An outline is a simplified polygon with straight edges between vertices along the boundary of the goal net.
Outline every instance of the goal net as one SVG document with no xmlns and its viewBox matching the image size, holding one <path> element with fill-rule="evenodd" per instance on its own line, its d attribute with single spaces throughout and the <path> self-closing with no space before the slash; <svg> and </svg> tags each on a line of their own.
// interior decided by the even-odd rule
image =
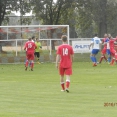
<svg viewBox="0 0 117 117">
<path fill-rule="evenodd" d="M 56 51 L 57 47 L 62 43 L 61 40 L 61 36 L 64 35 L 62 34 L 67 35 L 68 39 L 68 44 L 69 42 L 69 25 L 29 25 L 23 26 L 23 25 L 21 26 L 0 26 L 0 62 L 1 64 L 16 63 L 20 63 L 24 62 L 25 58 L 25 51 L 23 50 L 25 42 L 30 38 L 33 36 L 35 36 L 35 38 L 39 38 L 42 46 L 42 50 L 40 53 L 40 61 L 43 62 L 53 62 L 55 61 Z"/>
</svg>

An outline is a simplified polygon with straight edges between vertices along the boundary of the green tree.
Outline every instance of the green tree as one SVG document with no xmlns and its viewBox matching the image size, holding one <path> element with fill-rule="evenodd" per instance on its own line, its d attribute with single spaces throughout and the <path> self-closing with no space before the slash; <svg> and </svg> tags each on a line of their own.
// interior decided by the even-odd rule
<svg viewBox="0 0 117 117">
<path fill-rule="evenodd" d="M 69 20 L 72 16 L 72 14 L 74 9 L 73 4 L 74 6 L 74 0 L 58 0 L 55 2 L 52 0 L 32 0 L 32 5 L 34 6 L 33 11 L 33 12 L 35 15 L 37 19 L 42 20 L 43 23 L 41 24 L 46 25 L 54 25 L 69 24 L 70 22 L 70 20 Z M 54 47 L 54 41 L 52 41 L 52 49 L 56 49 Z M 53 33 L 52 29 L 50 33 L 51 37 L 49 38 L 52 38 Z"/>
<path fill-rule="evenodd" d="M 22 17 L 24 15 L 26 14 L 24 13 L 30 12 L 31 9 L 30 0 L 0 0 L 0 27 L 2 25 L 3 21 L 7 23 L 8 23 L 9 19 L 9 17 L 7 15 L 11 13 L 11 11 L 20 11 L 21 15 L 20 23 L 22 26 L 22 23 L 27 22 L 27 19 L 24 20 Z M 5 35 L 0 31 L 0 39 L 4 39 Z M 4 43 L 0 43 L 0 51 L 2 51 L 2 44 Z"/>
<path fill-rule="evenodd" d="M 11 13 L 11 11 L 20 11 L 20 12 L 22 16 L 26 14 L 24 13 L 30 12 L 31 8 L 30 0 L 0 0 L 0 25 L 2 25 L 2 23 L 6 18 L 8 21 L 8 17 L 5 16 Z"/>
<path fill-rule="evenodd" d="M 109 1 L 111 0 L 86 0 L 88 1 L 84 0 L 76 0 L 77 6 L 76 5 L 77 9 L 76 28 L 79 36 L 80 35 L 81 37 L 85 36 L 83 37 L 91 37 L 91 34 L 93 37 L 93 34 L 97 32 L 99 36 L 99 37 L 103 37 L 104 33 L 108 33 L 108 32 L 113 34 L 114 35 L 117 30 L 116 25 L 117 13 L 116 6 L 117 8 L 117 1 L 115 0 Z"/>
<path fill-rule="evenodd" d="M 33 11 L 35 14 L 36 18 L 40 19 L 38 20 L 43 20 L 43 24 L 48 25 L 56 25 L 64 23 L 64 25 L 70 16 L 70 11 L 71 13 L 70 8 L 71 10 L 74 9 L 73 6 L 74 0 L 70 1 L 72 0 L 58 0 L 55 2 L 52 0 L 32 0 L 32 5 L 34 6 Z"/>
</svg>

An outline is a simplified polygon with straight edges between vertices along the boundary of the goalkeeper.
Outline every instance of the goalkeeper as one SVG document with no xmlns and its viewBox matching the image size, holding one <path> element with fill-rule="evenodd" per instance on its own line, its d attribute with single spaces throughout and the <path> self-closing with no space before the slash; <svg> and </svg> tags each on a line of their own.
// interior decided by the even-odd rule
<svg viewBox="0 0 117 117">
<path fill-rule="evenodd" d="M 38 64 L 40 64 L 39 60 L 40 56 L 40 53 L 42 49 L 41 43 L 40 43 L 38 38 L 36 38 L 36 40 L 35 44 L 37 47 L 35 50 L 35 54 L 34 52 L 36 59 L 37 57 Z"/>
</svg>

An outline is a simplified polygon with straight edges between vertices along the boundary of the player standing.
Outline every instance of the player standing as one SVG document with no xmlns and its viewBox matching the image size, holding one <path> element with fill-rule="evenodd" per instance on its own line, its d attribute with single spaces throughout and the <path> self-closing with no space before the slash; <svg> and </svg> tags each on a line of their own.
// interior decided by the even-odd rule
<svg viewBox="0 0 117 117">
<path fill-rule="evenodd" d="M 35 36 L 32 36 L 32 42 L 35 42 Z"/>
<path fill-rule="evenodd" d="M 90 57 L 93 63 L 93 66 L 97 66 L 97 61 L 96 56 L 98 53 L 100 49 L 101 43 L 100 37 L 99 39 L 97 36 L 97 34 L 95 34 L 95 36 L 92 40 L 90 45 L 89 46 L 89 50 L 92 45 L 92 51 Z"/>
<path fill-rule="evenodd" d="M 40 43 L 38 38 L 36 38 L 36 42 L 35 43 L 37 47 L 35 50 L 35 57 L 37 57 L 38 63 L 39 64 L 40 64 L 39 59 L 40 55 L 40 51 L 42 48 L 41 43 Z"/>
<path fill-rule="evenodd" d="M 33 43 L 30 37 L 28 42 L 26 42 L 24 49 L 25 50 L 27 50 L 26 55 L 27 60 L 26 61 L 25 70 L 27 70 L 29 62 L 30 60 L 31 63 L 30 68 L 31 66 L 31 71 L 33 71 L 34 63 L 34 53 L 36 46 L 34 42 Z"/>
<path fill-rule="evenodd" d="M 70 75 L 72 75 L 72 66 L 73 58 L 74 54 L 73 49 L 70 45 L 67 44 L 67 37 L 68 36 L 64 35 L 61 37 L 63 44 L 58 47 L 57 51 L 56 62 L 56 66 L 59 70 L 60 77 L 60 81 L 62 89 L 61 91 L 65 91 L 65 89 L 68 93 L 69 92 L 70 80 Z M 64 75 L 66 75 L 66 88 L 64 85 Z M 60 63 L 58 67 L 58 65 L 60 59 Z"/>
</svg>

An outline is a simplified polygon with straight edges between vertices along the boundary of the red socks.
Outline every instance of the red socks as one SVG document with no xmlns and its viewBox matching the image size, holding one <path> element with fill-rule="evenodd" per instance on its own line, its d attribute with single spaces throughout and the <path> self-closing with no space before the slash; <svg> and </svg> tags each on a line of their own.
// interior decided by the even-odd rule
<svg viewBox="0 0 117 117">
<path fill-rule="evenodd" d="M 101 63 L 103 59 L 104 58 L 107 62 L 107 59 L 105 55 L 104 55 L 102 56 L 101 57 L 99 63 Z"/>
<path fill-rule="evenodd" d="M 28 67 L 28 60 L 26 60 L 26 67 Z"/>
<path fill-rule="evenodd" d="M 68 89 L 70 85 L 70 81 L 66 81 L 66 89 Z"/>
<path fill-rule="evenodd" d="M 62 91 L 63 90 L 65 90 L 64 82 L 61 82 Z"/>
<path fill-rule="evenodd" d="M 70 85 L 70 81 L 66 80 L 66 89 L 68 89 Z M 61 82 L 62 91 L 63 90 L 65 90 L 65 87 L 64 82 Z"/>
<path fill-rule="evenodd" d="M 31 64 L 31 69 L 33 69 L 34 65 L 33 61 Z"/>
</svg>

